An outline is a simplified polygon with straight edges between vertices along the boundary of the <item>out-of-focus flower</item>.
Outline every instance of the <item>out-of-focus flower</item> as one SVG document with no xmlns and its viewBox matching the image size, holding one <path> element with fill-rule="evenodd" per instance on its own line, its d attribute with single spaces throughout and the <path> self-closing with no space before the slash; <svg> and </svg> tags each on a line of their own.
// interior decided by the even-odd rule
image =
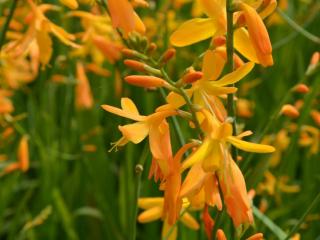
<svg viewBox="0 0 320 240">
<path fill-rule="evenodd" d="M 76 96 L 75 103 L 77 108 L 80 109 L 89 109 L 93 107 L 94 102 L 93 98 L 89 81 L 86 75 L 84 67 L 82 63 L 81 62 L 77 62 L 77 83 L 75 91 L 75 98 Z"/>
<path fill-rule="evenodd" d="M 22 172 L 26 172 L 29 168 L 29 155 L 28 138 L 27 136 L 23 136 L 20 141 L 19 144 L 17 154 L 17 160 L 19 161 L 11 163 L 8 165 L 6 167 L 3 171 L 3 174 L 7 174 L 17 170 L 21 170 Z"/>
<path fill-rule="evenodd" d="M 310 153 L 312 154 L 316 154 L 319 152 L 320 138 L 320 129 L 312 126 L 304 125 L 303 127 L 302 125 L 299 141 L 299 145 L 303 147 L 311 146 L 310 147 Z"/>
<path fill-rule="evenodd" d="M 73 17 L 79 17 L 81 20 L 81 25 L 85 31 L 77 34 L 77 36 L 81 38 L 82 46 L 72 52 L 72 56 L 81 57 L 91 56 L 93 62 L 99 65 L 101 65 L 106 58 L 110 63 L 114 63 L 116 61 L 121 57 L 121 53 L 122 45 L 119 36 L 116 31 L 112 28 L 111 23 L 109 16 L 105 15 L 101 15 L 98 13 L 91 13 L 83 11 L 72 11 L 68 13 L 68 16 Z"/>
<path fill-rule="evenodd" d="M 284 115 L 291 118 L 298 118 L 300 114 L 298 110 L 293 105 L 289 104 L 284 104 L 286 105 L 283 105 L 280 112 Z"/>
<path fill-rule="evenodd" d="M 238 99 L 236 103 L 237 103 L 236 106 L 237 110 L 237 114 L 239 117 L 248 118 L 252 117 L 253 113 L 252 111 L 253 105 L 254 104 L 250 101 L 246 99 L 240 98 L 242 99 Z"/>
<path fill-rule="evenodd" d="M 56 36 L 62 42 L 67 45 L 77 48 L 79 45 L 73 42 L 75 40 L 75 36 L 66 32 L 64 29 L 51 22 L 44 14 L 47 10 L 57 10 L 57 6 L 47 4 L 43 4 L 38 6 L 31 0 L 27 0 L 31 8 L 31 11 L 26 20 L 29 26 L 27 31 L 20 39 L 9 45 L 6 49 L 7 52 L 9 52 L 15 56 L 20 56 L 26 52 L 33 41 L 36 41 L 40 53 L 39 57 L 41 62 L 43 66 L 47 65 L 51 58 L 52 52 L 52 41 L 50 37 L 50 33 Z"/>
</svg>

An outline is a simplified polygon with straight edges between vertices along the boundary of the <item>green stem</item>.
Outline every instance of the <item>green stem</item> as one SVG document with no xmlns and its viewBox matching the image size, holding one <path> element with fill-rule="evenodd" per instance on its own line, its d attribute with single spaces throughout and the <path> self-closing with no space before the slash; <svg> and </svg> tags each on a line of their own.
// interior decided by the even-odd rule
<svg viewBox="0 0 320 240">
<path fill-rule="evenodd" d="M 227 40 L 226 44 L 227 54 L 227 60 L 226 67 L 227 73 L 233 72 L 234 66 L 233 56 L 234 52 L 233 35 L 234 35 L 233 22 L 232 0 L 228 0 L 226 1 L 227 23 Z M 233 132 L 236 136 L 237 132 L 236 125 L 236 116 L 235 109 L 234 94 L 228 94 L 227 103 L 227 108 L 228 116 L 231 118 L 232 122 Z M 237 149 L 234 147 L 232 147 L 232 156 L 234 160 L 237 160 Z"/>
<path fill-rule="evenodd" d="M 185 90 L 181 88 L 177 88 L 177 93 L 183 97 L 190 111 L 192 116 L 193 122 L 195 124 L 195 128 L 196 128 L 200 136 L 202 136 L 203 135 L 200 124 L 196 115 L 196 112 L 190 99 Z M 174 86 L 175 84 L 175 82 L 173 82 L 165 71 L 164 69 L 161 69 L 162 74 L 166 81 L 167 81 L 172 85 Z"/>
<path fill-rule="evenodd" d="M 5 40 L 7 29 L 8 31 L 9 25 L 13 16 L 14 12 L 15 11 L 18 0 L 13 0 L 10 7 L 9 11 L 9 15 L 7 17 L 1 32 L 0 35 L 0 52 L 1 50 Z"/>
<path fill-rule="evenodd" d="M 286 240 L 288 240 L 298 229 L 303 222 L 306 217 L 311 211 L 314 207 L 315 206 L 319 203 L 320 199 L 320 194 L 319 192 L 308 208 L 305 212 L 301 217 L 294 227 L 292 229 L 285 239 Z"/>
<path fill-rule="evenodd" d="M 287 15 L 279 8 L 276 9 L 277 12 L 288 24 L 289 25 L 296 31 L 308 39 L 315 43 L 320 44 L 320 38 L 314 35 L 307 31 L 302 27 L 299 25 Z"/>
</svg>

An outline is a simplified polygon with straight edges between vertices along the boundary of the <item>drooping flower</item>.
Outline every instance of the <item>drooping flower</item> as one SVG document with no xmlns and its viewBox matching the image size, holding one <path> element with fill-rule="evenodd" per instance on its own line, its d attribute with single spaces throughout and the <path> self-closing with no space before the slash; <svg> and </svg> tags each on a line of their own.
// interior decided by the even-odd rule
<svg viewBox="0 0 320 240">
<path fill-rule="evenodd" d="M 128 0 L 109 0 L 108 2 L 108 6 L 110 13 L 112 21 L 113 27 L 115 28 L 119 28 L 124 31 L 125 38 L 126 37 L 128 37 L 128 34 L 134 31 L 144 34 L 145 30 L 145 28 L 144 24 L 140 18 L 136 13 L 134 10 L 133 6 L 131 4 Z"/>
</svg>

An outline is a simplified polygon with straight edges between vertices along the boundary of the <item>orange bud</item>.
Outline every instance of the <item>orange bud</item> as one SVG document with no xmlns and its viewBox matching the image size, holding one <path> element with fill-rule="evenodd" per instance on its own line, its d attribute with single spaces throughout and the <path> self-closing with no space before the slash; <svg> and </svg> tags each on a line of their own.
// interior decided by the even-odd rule
<svg viewBox="0 0 320 240">
<path fill-rule="evenodd" d="M 161 61 L 160 62 L 164 64 L 165 64 L 169 61 L 175 56 L 176 52 L 177 51 L 173 48 L 168 49 L 166 52 L 165 52 L 161 58 Z"/>
<path fill-rule="evenodd" d="M 213 42 L 214 46 L 217 47 L 222 46 L 226 44 L 226 38 L 224 36 L 220 36 L 215 38 L 214 37 Z"/>
<path fill-rule="evenodd" d="M 124 64 L 128 67 L 134 70 L 142 72 L 145 72 L 145 64 L 135 60 L 127 59 L 125 61 L 124 59 Z"/>
<path fill-rule="evenodd" d="M 203 77 L 203 73 L 199 71 L 191 71 L 189 72 L 182 77 L 182 81 L 185 83 L 189 84 L 201 79 Z"/>
<path fill-rule="evenodd" d="M 125 48 L 121 50 L 123 51 L 122 52 L 125 56 L 130 57 L 135 57 L 137 53 L 136 51 L 131 49 Z"/>
<path fill-rule="evenodd" d="M 292 106 L 294 105 L 289 104 L 285 104 L 285 106 L 284 104 L 281 110 L 281 114 L 282 114 L 291 118 L 295 118 L 299 117 L 300 114 L 296 107 Z"/>
<path fill-rule="evenodd" d="M 315 64 L 319 63 L 320 59 L 320 52 L 315 52 L 312 56 L 310 63 L 310 65 L 317 65 Z"/>
<path fill-rule="evenodd" d="M 11 136 L 14 132 L 14 128 L 10 127 L 7 127 L 2 133 L 2 139 L 6 139 Z"/>
<path fill-rule="evenodd" d="M 239 5 L 244 14 L 250 37 L 250 39 L 256 52 L 258 58 L 260 62 L 263 66 L 268 66 L 273 65 L 272 51 L 272 47 L 271 44 L 267 30 L 261 18 L 254 8 L 242 2 Z"/>
<path fill-rule="evenodd" d="M 295 106 L 297 110 L 299 110 L 303 107 L 304 103 L 305 102 L 301 99 L 300 99 L 296 101 L 294 105 Z"/>
<path fill-rule="evenodd" d="M 262 240 L 263 238 L 263 234 L 262 233 L 258 233 L 253 235 L 250 237 L 246 239 L 248 240 Z"/>
<path fill-rule="evenodd" d="M 320 126 L 320 112 L 315 110 L 312 110 L 310 114 L 314 122 L 319 126 Z"/>
<path fill-rule="evenodd" d="M 20 169 L 24 172 L 28 170 L 29 168 L 29 155 L 28 140 L 27 136 L 23 136 L 20 141 L 18 151 L 18 158 Z"/>
<path fill-rule="evenodd" d="M 162 87 L 168 85 L 166 81 L 163 79 L 157 77 L 151 76 L 144 76 L 136 75 L 133 75 L 125 77 L 125 79 L 128 83 L 136 86 L 149 88 L 152 87 Z"/>
<path fill-rule="evenodd" d="M 157 45 L 156 44 L 152 42 L 149 46 L 148 48 L 148 52 L 150 53 L 154 52 L 157 48 Z"/>
<path fill-rule="evenodd" d="M 300 84 L 296 85 L 293 89 L 294 92 L 300 93 L 304 94 L 309 92 L 309 87 L 307 85 L 303 84 Z"/>
<path fill-rule="evenodd" d="M 103 68 L 96 64 L 92 63 L 91 64 L 87 64 L 85 68 L 89 71 L 101 76 L 105 77 L 109 77 L 111 75 L 110 71 L 107 70 Z"/>
<path fill-rule="evenodd" d="M 227 240 L 227 239 L 222 229 L 218 229 L 216 236 L 218 240 Z"/>
<path fill-rule="evenodd" d="M 12 163 L 5 167 L 7 168 L 4 169 L 4 173 L 5 173 L 7 174 L 19 169 L 20 169 L 20 164 L 16 162 Z"/>
<path fill-rule="evenodd" d="M 97 148 L 95 145 L 91 144 L 87 144 L 83 146 L 83 151 L 86 152 L 96 152 Z"/>
</svg>

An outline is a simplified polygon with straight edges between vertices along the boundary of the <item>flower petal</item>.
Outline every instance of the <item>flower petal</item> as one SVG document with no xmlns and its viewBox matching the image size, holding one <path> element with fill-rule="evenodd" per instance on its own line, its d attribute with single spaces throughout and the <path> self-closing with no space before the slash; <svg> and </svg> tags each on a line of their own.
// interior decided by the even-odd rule
<svg viewBox="0 0 320 240">
<path fill-rule="evenodd" d="M 182 164 L 182 171 L 188 168 L 194 164 L 200 161 L 206 157 L 210 146 L 210 140 L 208 139 L 207 138 L 195 152 L 191 154 L 191 156 L 186 159 Z"/>
<path fill-rule="evenodd" d="M 215 51 L 208 50 L 205 54 L 204 56 L 202 68 L 203 75 L 203 79 L 206 80 L 216 80 L 220 75 L 223 69 L 226 62 L 224 58 L 219 54 Z"/>
<path fill-rule="evenodd" d="M 104 110 L 120 116 L 137 121 L 143 121 L 147 118 L 145 116 L 137 115 L 138 114 L 133 114 L 130 112 L 125 111 L 121 109 L 108 105 L 101 105 L 101 106 Z"/>
<path fill-rule="evenodd" d="M 162 207 L 154 207 L 142 212 L 138 217 L 138 221 L 141 223 L 145 223 L 153 221 L 158 219 L 161 218 L 163 209 Z"/>
<path fill-rule="evenodd" d="M 254 65 L 254 63 L 253 62 L 249 62 L 245 64 L 238 68 L 234 71 L 224 76 L 224 77 L 214 83 L 218 86 L 224 86 L 229 85 L 235 83 L 239 81 L 243 78 L 253 69 Z"/>
<path fill-rule="evenodd" d="M 181 218 L 182 223 L 188 227 L 194 230 L 198 230 L 200 227 L 199 223 L 196 220 L 192 215 L 186 212 L 186 213 L 183 214 Z"/>
<path fill-rule="evenodd" d="M 254 48 L 250 42 L 251 42 L 248 31 L 244 28 L 238 28 L 234 33 L 234 46 L 236 50 L 246 58 L 251 61 L 257 63 L 259 63 L 259 61 L 257 57 L 256 52 Z"/>
<path fill-rule="evenodd" d="M 132 142 L 136 144 L 141 142 L 141 141 L 145 139 L 149 132 L 149 125 L 143 122 L 138 122 L 136 123 L 130 124 L 122 126 L 119 126 L 119 129 L 125 138 Z"/>
<path fill-rule="evenodd" d="M 217 22 L 215 19 L 209 18 L 196 18 L 185 22 L 171 35 L 170 40 L 172 45 L 179 47 L 183 47 L 209 38 L 213 36 L 217 31 L 218 25 L 217 27 Z"/>
<path fill-rule="evenodd" d="M 134 115 L 139 115 L 139 112 L 136 106 L 132 100 L 128 98 L 121 98 L 121 106 L 123 110 L 129 113 L 136 114 Z"/>
<path fill-rule="evenodd" d="M 265 153 L 271 153 L 275 151 L 275 148 L 271 146 L 267 145 L 261 144 L 252 143 L 244 141 L 232 136 L 228 136 L 230 137 L 227 137 L 227 141 L 229 142 L 236 147 L 240 149 L 248 152 Z"/>
</svg>

